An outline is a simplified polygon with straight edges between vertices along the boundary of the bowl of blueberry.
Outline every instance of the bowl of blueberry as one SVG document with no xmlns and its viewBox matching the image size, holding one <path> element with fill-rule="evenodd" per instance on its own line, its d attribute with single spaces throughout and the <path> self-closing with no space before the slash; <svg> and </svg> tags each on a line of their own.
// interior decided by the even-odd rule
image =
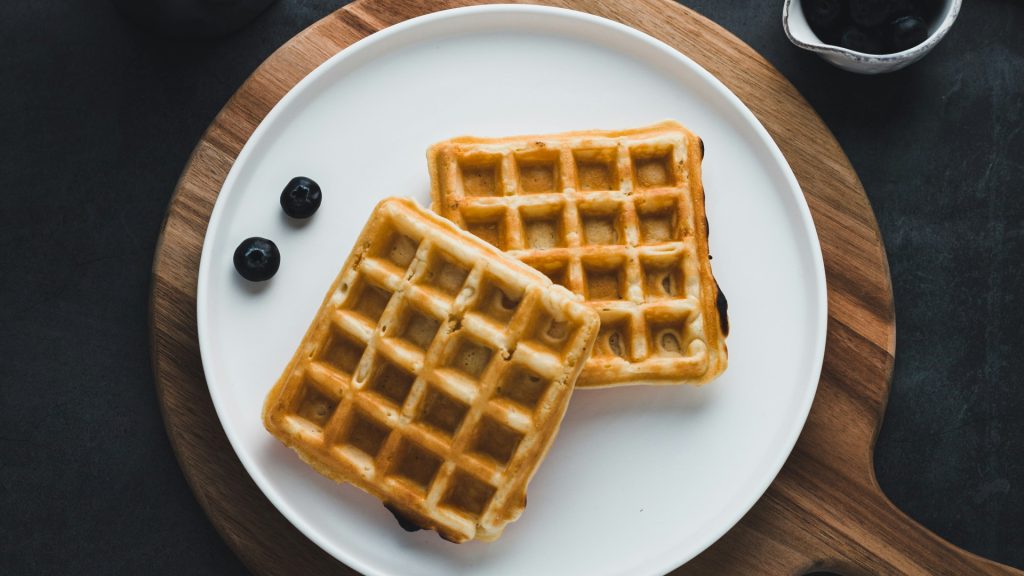
<svg viewBox="0 0 1024 576">
<path fill-rule="evenodd" d="M 874 74 L 895 71 L 917 61 L 930 51 L 947 33 L 958 15 L 962 0 L 785 0 L 783 11 L 783 26 L 788 39 L 798 47 L 814 52 L 832 64 L 849 71 L 866 74 Z"/>
</svg>

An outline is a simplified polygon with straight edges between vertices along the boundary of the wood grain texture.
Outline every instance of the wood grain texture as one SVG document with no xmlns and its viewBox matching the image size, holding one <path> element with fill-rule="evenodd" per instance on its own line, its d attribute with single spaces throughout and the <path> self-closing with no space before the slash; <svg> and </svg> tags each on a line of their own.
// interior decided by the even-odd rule
<svg viewBox="0 0 1024 576">
<path fill-rule="evenodd" d="M 873 473 L 872 450 L 886 405 L 895 347 L 893 297 L 886 258 L 876 222 L 858 178 L 831 133 L 791 84 L 751 48 L 707 19 L 668 0 L 634 0 L 618 3 L 589 0 L 557 0 L 542 3 L 581 10 L 622 22 L 667 42 L 716 75 L 754 112 L 780 146 L 803 189 L 815 221 L 825 260 L 829 309 L 828 338 L 820 386 L 807 423 L 790 459 L 764 496 L 733 530 L 675 574 L 800 574 L 815 570 L 831 570 L 850 575 L 887 574 L 1024 574 L 964 552 L 934 535 L 895 508 L 880 490 Z M 429 12 L 471 4 L 463 0 L 423 3 L 406 0 L 360 0 L 312 25 L 270 56 L 233 96 L 202 137 L 182 175 L 169 208 L 154 260 L 151 312 L 153 366 L 166 427 L 180 464 L 199 502 L 232 549 L 257 574 L 354 574 L 302 536 L 263 496 L 234 455 L 217 418 L 204 379 L 196 334 L 196 281 L 202 242 L 214 201 L 238 152 L 274 104 L 308 72 L 349 44 L 389 25 Z"/>
</svg>

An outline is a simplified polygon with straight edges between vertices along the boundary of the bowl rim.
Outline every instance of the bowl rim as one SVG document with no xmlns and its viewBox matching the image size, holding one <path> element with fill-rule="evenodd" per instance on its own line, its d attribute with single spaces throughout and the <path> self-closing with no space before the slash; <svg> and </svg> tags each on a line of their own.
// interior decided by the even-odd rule
<svg viewBox="0 0 1024 576">
<path fill-rule="evenodd" d="M 871 54 L 857 51 L 824 42 L 812 43 L 805 42 L 794 37 L 790 29 L 789 21 L 791 4 L 802 0 L 784 0 L 782 20 L 783 29 L 790 42 L 799 47 L 812 52 L 832 54 L 860 62 L 881 63 L 897 63 L 911 60 L 928 52 L 945 36 L 958 16 L 963 0 L 950 0 L 948 9 L 942 21 L 928 37 L 925 41 L 915 46 L 902 51 L 886 54 Z"/>
</svg>

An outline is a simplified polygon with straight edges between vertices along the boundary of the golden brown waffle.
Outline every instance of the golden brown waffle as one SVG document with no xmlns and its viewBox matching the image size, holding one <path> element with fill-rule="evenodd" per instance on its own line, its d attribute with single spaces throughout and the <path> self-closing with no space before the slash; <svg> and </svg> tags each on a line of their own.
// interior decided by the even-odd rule
<svg viewBox="0 0 1024 576">
<path fill-rule="evenodd" d="M 726 336 L 728 332 L 727 304 L 712 274 L 707 241 L 708 232 L 700 170 L 703 153 L 703 141 L 675 122 L 670 121 L 626 131 L 593 131 L 501 138 L 460 137 L 433 145 L 428 151 L 434 210 L 497 247 L 527 263 L 580 296 L 601 315 L 601 330 L 592 357 L 588 360 L 576 386 L 589 387 L 639 383 L 704 384 L 727 368 Z"/>
<path fill-rule="evenodd" d="M 452 541 L 497 539 L 506 524 L 521 515 L 526 502 L 526 486 L 554 439 L 580 370 L 596 339 L 599 317 L 545 277 L 407 199 L 387 199 L 377 206 L 288 367 L 266 399 L 263 416 L 266 428 L 319 472 L 337 481 L 349 482 L 381 499 L 407 529 L 430 528 Z"/>
</svg>

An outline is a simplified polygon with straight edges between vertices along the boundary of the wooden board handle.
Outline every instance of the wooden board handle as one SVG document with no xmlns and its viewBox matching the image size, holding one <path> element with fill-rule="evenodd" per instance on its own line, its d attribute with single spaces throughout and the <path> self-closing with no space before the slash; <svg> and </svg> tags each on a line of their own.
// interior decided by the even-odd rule
<svg viewBox="0 0 1024 576">
<path fill-rule="evenodd" d="M 674 574 L 736 574 L 799 575 L 822 571 L 848 576 L 1009 574 L 1024 576 L 1022 572 L 973 555 L 945 541 L 903 513 L 883 493 L 875 478 L 872 460 L 873 446 L 885 407 L 886 396 L 862 378 L 864 369 L 871 368 L 890 375 L 893 357 L 887 349 L 868 345 L 856 329 L 834 318 L 830 320 L 826 354 L 819 389 L 803 432 L 787 463 L 764 496 L 731 532 Z"/>
<path fill-rule="evenodd" d="M 946 574 L 955 575 L 978 574 L 1000 574 L 1021 576 L 1022 572 L 977 556 L 952 545 L 915 521 L 893 505 L 881 492 L 876 484 L 874 488 L 876 496 L 869 507 L 871 512 L 862 526 L 846 526 L 845 534 L 852 544 L 865 547 L 863 558 L 834 560 L 836 572 L 852 576 L 884 574 Z"/>
</svg>

